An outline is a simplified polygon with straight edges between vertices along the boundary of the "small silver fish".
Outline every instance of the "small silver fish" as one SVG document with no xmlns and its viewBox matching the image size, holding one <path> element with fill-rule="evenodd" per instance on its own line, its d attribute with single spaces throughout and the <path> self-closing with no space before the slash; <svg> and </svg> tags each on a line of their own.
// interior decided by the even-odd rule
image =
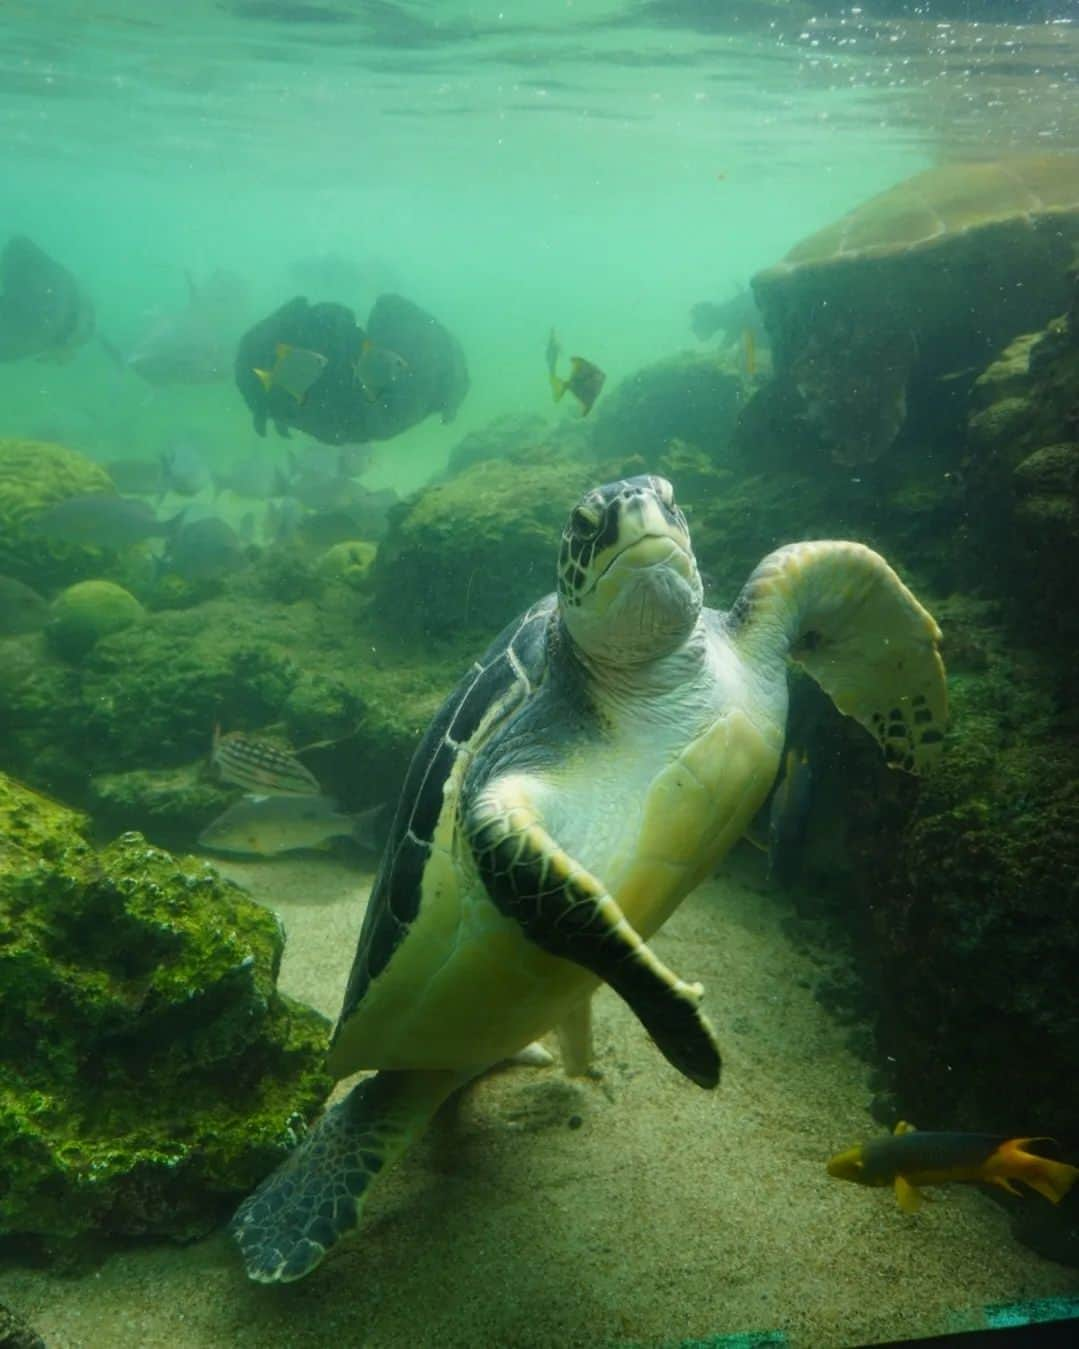
<svg viewBox="0 0 1079 1349">
<path fill-rule="evenodd" d="M 321 795 L 246 795 L 203 829 L 198 839 L 199 846 L 212 851 L 237 856 L 271 857 L 297 850 L 326 849 L 334 838 L 349 838 L 366 848 L 374 848 L 372 828 L 381 806 L 353 815 L 338 812 L 334 799 Z"/>
<path fill-rule="evenodd" d="M 237 732 L 221 734 L 219 726 L 215 726 L 211 761 L 223 781 L 237 784 L 254 793 L 285 795 L 320 795 L 322 790 L 316 778 L 294 755 L 268 741 Z"/>
<path fill-rule="evenodd" d="M 319 352 L 278 342 L 275 348 L 275 362 L 270 370 L 253 367 L 253 372 L 267 393 L 279 387 L 292 396 L 299 405 L 303 403 L 309 390 L 321 376 L 328 363 L 328 358 Z"/>
</svg>

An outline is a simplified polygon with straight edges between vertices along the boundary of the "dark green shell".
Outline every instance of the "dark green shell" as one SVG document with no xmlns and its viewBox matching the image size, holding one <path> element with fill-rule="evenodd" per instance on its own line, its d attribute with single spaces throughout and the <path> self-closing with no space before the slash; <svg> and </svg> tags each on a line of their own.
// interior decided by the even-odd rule
<svg viewBox="0 0 1079 1349">
<path fill-rule="evenodd" d="M 337 1029 L 351 1017 L 372 981 L 385 969 L 418 914 L 424 873 L 443 803 L 443 791 L 461 748 L 467 745 L 489 711 L 501 701 L 506 716 L 522 704 L 541 680 L 547 660 L 548 630 L 558 602 L 553 594 L 541 600 L 506 627 L 453 690 L 432 721 L 412 759 L 364 919 Z"/>
</svg>

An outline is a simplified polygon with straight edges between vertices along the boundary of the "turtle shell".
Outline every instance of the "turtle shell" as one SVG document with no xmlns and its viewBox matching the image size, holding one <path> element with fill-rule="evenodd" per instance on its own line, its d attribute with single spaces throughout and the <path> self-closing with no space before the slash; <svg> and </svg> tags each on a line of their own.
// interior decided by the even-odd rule
<svg viewBox="0 0 1079 1349">
<path fill-rule="evenodd" d="M 752 287 L 771 345 L 775 376 L 798 390 L 810 421 L 815 423 L 839 462 L 851 464 L 877 458 L 893 441 L 905 419 L 908 381 L 982 366 L 1019 333 L 1038 330 L 1067 307 L 1067 274 L 1079 242 L 1079 155 L 1055 154 L 941 167 L 917 175 L 868 200 L 835 223 L 797 243 L 780 263 L 753 276 Z"/>
<path fill-rule="evenodd" d="M 364 920 L 334 1040 L 406 939 L 420 908 L 423 878 L 443 804 L 443 791 L 460 753 L 480 736 L 484 738 L 522 705 L 542 680 L 547 660 L 547 630 L 558 601 L 553 593 L 529 608 L 498 636 L 450 694 L 430 724 L 411 761 Z"/>
<path fill-rule="evenodd" d="M 925 171 L 873 197 L 831 225 L 799 242 L 775 268 L 761 274 L 762 279 L 805 268 L 830 266 L 838 262 L 880 258 L 938 245 L 996 224 L 1011 222 L 1030 228 L 1054 215 L 1079 215 L 1079 155 L 1049 154 L 988 163 L 958 164 Z"/>
</svg>

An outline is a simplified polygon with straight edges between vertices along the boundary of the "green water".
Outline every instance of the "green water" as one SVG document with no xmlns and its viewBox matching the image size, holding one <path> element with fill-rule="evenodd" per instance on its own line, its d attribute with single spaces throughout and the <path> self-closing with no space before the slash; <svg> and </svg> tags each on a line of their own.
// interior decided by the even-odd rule
<svg viewBox="0 0 1079 1349">
<path fill-rule="evenodd" d="M 960 21 L 985 5 L 910 6 L 912 17 L 886 18 L 887 7 L 758 3 L 547 3 L 325 4 L 37 0 L 0 6 L 0 128 L 4 149 L 0 231 L 27 233 L 82 278 L 96 302 L 100 330 L 122 347 L 136 339 L 151 315 L 183 304 L 185 277 L 228 266 L 249 283 L 253 319 L 297 293 L 290 263 L 333 252 L 369 270 L 368 294 L 314 296 L 354 304 L 361 321 L 384 274 L 461 336 L 474 385 L 455 427 L 426 424 L 382 448 L 369 484 L 413 488 L 441 464 L 456 436 L 499 412 L 549 410 L 542 351 L 550 325 L 606 369 L 612 383 L 642 363 L 692 343 L 685 316 L 695 300 L 724 297 L 800 238 L 873 192 L 941 159 L 1074 144 L 1079 31 L 1038 11 L 1030 27 Z M 230 386 L 154 389 L 114 367 L 96 344 L 63 369 L 30 363 L 0 368 L 5 435 L 58 425 L 72 443 L 102 457 L 148 451 L 176 424 L 204 429 L 223 460 L 257 446 L 244 406 Z"/>
</svg>

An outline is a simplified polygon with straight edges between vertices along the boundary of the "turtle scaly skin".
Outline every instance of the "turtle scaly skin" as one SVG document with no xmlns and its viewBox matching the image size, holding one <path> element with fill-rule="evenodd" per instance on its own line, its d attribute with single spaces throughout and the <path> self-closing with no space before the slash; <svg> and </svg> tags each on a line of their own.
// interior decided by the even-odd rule
<svg viewBox="0 0 1079 1349">
<path fill-rule="evenodd" d="M 713 1030 L 701 1012 L 703 990 L 666 967 L 647 940 L 745 832 L 774 782 L 786 731 L 788 657 L 801 662 L 842 710 L 866 725 L 895 765 L 920 771 L 939 753 L 946 704 L 937 625 L 881 557 L 857 543 L 812 542 L 782 548 L 761 562 L 728 615 L 706 608 L 686 524 L 666 480 L 645 475 L 593 489 L 573 509 L 561 540 L 557 593 L 540 600 L 500 635 L 447 699 L 414 755 L 367 911 L 328 1064 L 337 1077 L 377 1068 L 326 1115 L 283 1165 L 240 1206 L 232 1226 L 251 1278 L 268 1282 L 303 1278 L 357 1221 L 368 1190 L 457 1087 L 555 1029 L 567 1072 L 585 1072 L 590 1062 L 590 996 L 603 981 L 625 1000 L 672 1066 L 706 1089 L 719 1083 L 720 1056 Z"/>
</svg>

